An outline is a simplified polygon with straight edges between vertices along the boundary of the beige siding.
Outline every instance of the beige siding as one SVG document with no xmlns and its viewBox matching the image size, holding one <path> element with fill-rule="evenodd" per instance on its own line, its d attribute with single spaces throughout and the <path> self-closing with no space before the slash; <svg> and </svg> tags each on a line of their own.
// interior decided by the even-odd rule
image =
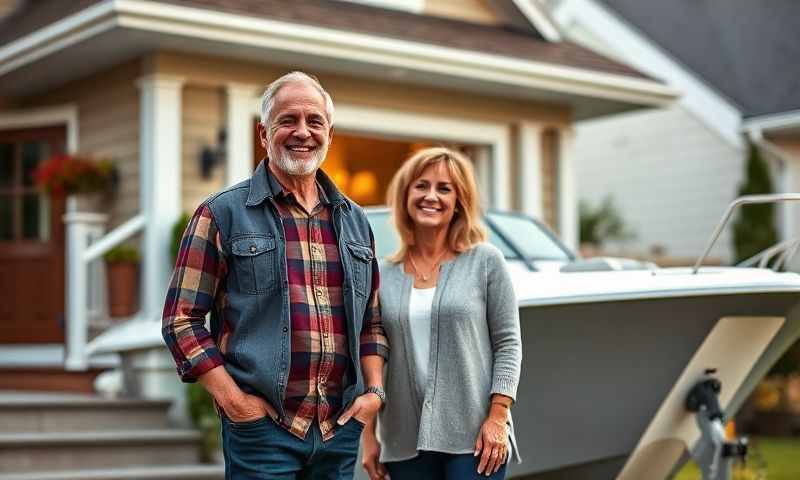
<svg viewBox="0 0 800 480">
<path fill-rule="evenodd" d="M 424 13 L 430 15 L 445 17 L 477 23 L 494 25 L 500 23 L 500 20 L 495 12 L 486 0 L 426 0 Z"/>
<path fill-rule="evenodd" d="M 263 86 L 289 70 L 270 65 L 262 65 L 210 57 L 204 57 L 162 52 L 147 59 L 144 64 L 146 71 L 180 76 L 187 79 L 187 86 L 184 91 L 184 185 L 184 206 L 188 211 L 207 195 L 217 190 L 221 184 L 221 168 L 210 181 L 201 180 L 197 166 L 198 145 L 191 146 L 200 139 L 214 139 L 216 121 L 224 123 L 224 85 L 229 82 L 243 83 Z M 555 128 L 570 124 L 570 113 L 567 107 L 514 99 L 393 82 L 369 80 L 311 71 L 317 75 L 336 102 L 483 121 L 506 123 L 512 128 L 517 121 L 530 121 L 547 124 Z M 555 204 L 554 169 L 552 165 L 556 160 L 554 154 L 549 162 L 545 158 L 543 189 L 545 220 L 551 225 L 555 224 Z M 512 205 L 519 207 L 518 181 L 509 186 L 512 191 Z M 187 138 L 189 131 L 204 130 L 194 139 Z M 518 167 L 513 165 L 511 174 L 514 179 Z M 199 96 L 196 106 L 191 98 L 195 95 Z M 517 157 L 512 150 L 512 160 Z"/>
<path fill-rule="evenodd" d="M 119 186 L 112 199 L 110 209 L 112 226 L 120 224 L 138 212 L 139 138 L 139 98 L 135 80 L 140 74 L 140 62 L 130 62 L 107 71 L 64 85 L 46 94 L 22 101 L 22 108 L 70 103 L 77 105 L 79 121 L 79 151 L 101 158 L 109 158 L 115 163 L 119 174 Z"/>
<path fill-rule="evenodd" d="M 210 194 L 223 188 L 225 181 L 225 171 L 224 158 L 220 159 L 220 163 L 211 171 L 210 177 L 206 179 L 202 177 L 199 158 L 204 147 L 215 148 L 218 144 L 218 132 L 224 127 L 225 117 L 225 99 L 223 91 L 218 88 L 190 86 L 184 88 L 182 96 L 183 100 L 182 169 L 182 204 L 184 211 L 190 213 Z"/>
<path fill-rule="evenodd" d="M 184 206 L 187 210 L 194 207 L 199 200 L 218 189 L 222 177 L 221 168 L 210 181 L 201 180 L 197 166 L 198 140 L 213 141 L 216 130 L 224 121 L 224 86 L 230 82 L 264 86 L 285 72 L 287 68 L 209 57 L 193 56 L 168 52 L 162 52 L 147 59 L 144 63 L 145 72 L 175 75 L 188 79 L 184 92 L 184 116 L 186 120 L 184 138 Z M 333 97 L 335 102 L 489 122 L 507 123 L 512 128 L 519 120 L 547 124 L 556 128 L 570 124 L 570 113 L 568 107 L 535 102 L 394 82 L 356 78 L 319 72 L 310 72 L 317 74 L 323 84 Z M 555 221 L 553 175 L 552 168 L 545 171 L 544 193 L 546 217 L 551 225 Z M 519 207 L 518 182 L 512 182 L 512 205 Z M 512 168 L 512 179 L 518 170 L 515 164 Z M 200 129 L 203 133 L 188 133 Z M 512 160 L 517 158 L 512 150 Z"/>
</svg>

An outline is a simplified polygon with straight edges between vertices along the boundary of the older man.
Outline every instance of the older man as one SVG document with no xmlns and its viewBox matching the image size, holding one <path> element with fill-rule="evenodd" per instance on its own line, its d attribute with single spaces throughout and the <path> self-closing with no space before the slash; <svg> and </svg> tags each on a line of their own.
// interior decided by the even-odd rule
<svg viewBox="0 0 800 480">
<path fill-rule="evenodd" d="M 178 373 L 184 382 L 199 381 L 214 398 L 222 419 L 222 438 L 228 479 L 339 479 L 352 478 L 362 425 L 373 420 L 384 399 L 382 368 L 389 349 L 380 318 L 377 293 L 379 275 L 370 227 L 362 210 L 338 191 L 334 184 L 320 169 L 332 136 L 333 101 L 315 78 L 293 71 L 270 84 L 262 97 L 258 136 L 268 154 L 250 179 L 210 197 L 196 211 L 185 233 L 163 313 L 163 335 L 177 363 Z M 210 331 L 205 326 L 206 313 L 211 312 Z"/>
</svg>

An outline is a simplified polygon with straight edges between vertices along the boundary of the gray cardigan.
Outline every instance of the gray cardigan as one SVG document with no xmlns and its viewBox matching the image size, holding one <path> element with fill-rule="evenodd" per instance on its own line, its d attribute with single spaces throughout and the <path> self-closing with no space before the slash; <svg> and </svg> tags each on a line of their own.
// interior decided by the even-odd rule
<svg viewBox="0 0 800 480">
<path fill-rule="evenodd" d="M 489 411 L 491 394 L 496 393 L 515 398 L 519 380 L 522 353 L 517 303 L 502 253 L 491 244 L 482 243 L 442 264 L 431 311 L 431 320 L 429 372 L 424 394 L 420 394 L 416 386 L 413 350 L 409 329 L 408 308 L 414 278 L 404 272 L 402 263 L 382 262 L 381 267 L 381 283 L 379 291 L 383 322 L 391 347 L 385 378 L 387 401 L 378 418 L 377 435 L 382 447 L 380 460 L 384 462 L 406 460 L 416 456 L 418 449 L 457 454 L 472 453 L 479 430 Z M 512 424 L 510 436 L 513 458 L 520 461 Z"/>
</svg>

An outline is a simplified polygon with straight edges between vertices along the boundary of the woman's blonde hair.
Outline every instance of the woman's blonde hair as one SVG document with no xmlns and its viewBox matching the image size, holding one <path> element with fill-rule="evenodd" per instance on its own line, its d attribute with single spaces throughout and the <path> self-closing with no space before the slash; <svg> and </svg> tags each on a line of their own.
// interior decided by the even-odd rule
<svg viewBox="0 0 800 480">
<path fill-rule="evenodd" d="M 394 262 L 400 262 L 405 259 L 411 246 L 415 245 L 414 224 L 407 210 L 407 199 L 409 187 L 422 173 L 427 168 L 442 162 L 446 167 L 451 177 L 456 195 L 455 211 L 449 227 L 447 240 L 449 248 L 456 252 L 463 252 L 486 239 L 486 232 L 480 222 L 479 194 L 470 160 L 463 153 L 442 147 L 433 147 L 419 150 L 406 160 L 394 176 L 389 186 L 387 194 L 387 202 L 392 212 L 393 221 L 400 237 L 400 249 L 388 259 Z"/>
</svg>

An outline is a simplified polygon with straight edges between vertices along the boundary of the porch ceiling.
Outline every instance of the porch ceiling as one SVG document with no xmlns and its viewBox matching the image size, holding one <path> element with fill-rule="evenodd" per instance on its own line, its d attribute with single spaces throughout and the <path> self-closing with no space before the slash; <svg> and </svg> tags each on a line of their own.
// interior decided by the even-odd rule
<svg viewBox="0 0 800 480">
<path fill-rule="evenodd" d="M 576 121 L 644 107 L 665 105 L 676 97 L 676 92 L 653 80 L 510 57 L 319 27 L 248 18 L 230 14 L 198 11 L 179 7 L 148 9 L 138 2 L 101 3 L 62 21 L 74 20 L 59 30 L 53 25 L 0 47 L 0 96 L 23 96 L 37 93 L 155 51 L 169 51 L 216 56 L 258 63 L 273 64 L 319 72 L 328 72 L 372 79 L 440 87 L 495 96 L 534 100 L 570 106 Z M 196 13 L 192 17 L 181 13 Z"/>
</svg>

